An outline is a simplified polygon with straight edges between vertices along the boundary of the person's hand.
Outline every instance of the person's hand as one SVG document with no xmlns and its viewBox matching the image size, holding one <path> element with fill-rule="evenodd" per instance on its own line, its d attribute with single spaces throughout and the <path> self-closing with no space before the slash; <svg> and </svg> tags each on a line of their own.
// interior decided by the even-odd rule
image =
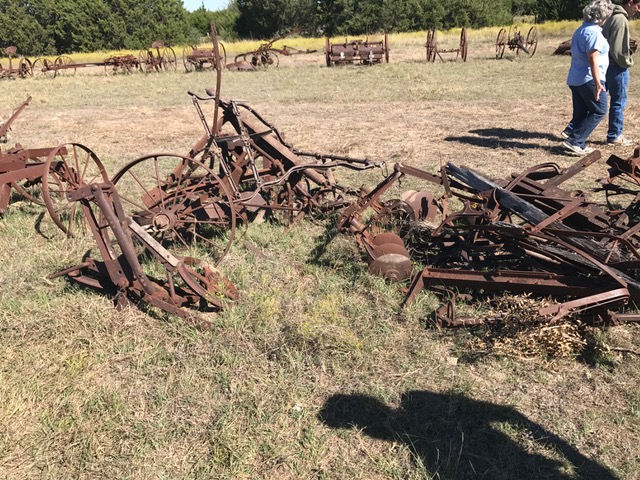
<svg viewBox="0 0 640 480">
<path fill-rule="evenodd" d="M 599 101 L 599 97 L 601 92 L 605 92 L 606 91 L 604 86 L 599 82 L 596 82 L 595 87 L 596 85 L 595 96 L 595 100 L 598 101 Z"/>
</svg>

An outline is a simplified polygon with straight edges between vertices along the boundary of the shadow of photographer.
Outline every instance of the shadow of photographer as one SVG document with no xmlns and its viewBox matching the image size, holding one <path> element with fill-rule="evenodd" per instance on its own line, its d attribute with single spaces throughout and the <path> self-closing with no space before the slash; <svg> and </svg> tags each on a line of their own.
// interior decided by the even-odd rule
<svg viewBox="0 0 640 480">
<path fill-rule="evenodd" d="M 613 480 L 618 478 L 610 470 L 585 456 L 566 441 L 531 421 L 514 408 L 471 399 L 458 394 L 443 394 L 425 391 L 410 391 L 403 394 L 400 407 L 394 410 L 371 396 L 338 394 L 329 398 L 317 416 L 327 426 L 338 429 L 355 428 L 374 438 L 405 443 L 422 463 L 431 475 L 441 479 L 566 479 Z"/>
</svg>

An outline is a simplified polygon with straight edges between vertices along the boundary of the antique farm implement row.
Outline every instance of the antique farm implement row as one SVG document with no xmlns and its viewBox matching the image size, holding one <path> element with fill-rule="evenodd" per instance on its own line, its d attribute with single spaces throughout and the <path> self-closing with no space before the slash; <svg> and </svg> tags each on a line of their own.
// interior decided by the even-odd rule
<svg viewBox="0 0 640 480">
<path fill-rule="evenodd" d="M 640 316 L 625 309 L 640 300 L 640 206 L 640 150 L 627 160 L 615 156 L 609 157 L 610 175 L 600 184 L 611 204 L 606 210 L 588 201 L 583 193 L 563 190 L 561 185 L 600 159 L 598 151 L 563 169 L 552 163 L 542 164 L 497 183 L 471 170 L 448 163 L 436 174 L 398 163 L 373 190 L 343 186 L 334 179 L 337 167 L 360 171 L 384 167 L 367 160 L 300 152 L 282 140 L 282 134 L 246 103 L 220 100 L 216 90 L 204 96 L 190 94 L 206 132 L 186 155 L 147 155 L 124 166 L 110 181 L 96 155 L 82 145 L 71 144 L 49 149 L 24 150 L 17 146 L 2 154 L 0 178 L 4 193 L 10 187 L 36 201 L 42 199 L 53 219 L 68 235 L 82 230 L 73 227 L 81 218 L 95 237 L 103 260 L 90 259 L 60 273 L 82 283 L 115 294 L 118 303 L 145 301 L 186 318 L 192 315 L 186 306 L 220 309 L 223 298 L 232 299 L 238 294 L 218 270 L 170 252 L 198 248 L 217 264 L 230 247 L 237 224 L 267 217 L 290 225 L 306 215 L 314 218 L 339 211 L 338 230 L 354 235 L 368 258 L 370 271 L 392 280 L 411 279 L 406 302 L 412 301 L 425 287 L 444 297 L 445 303 L 434 315 L 437 325 L 455 326 L 481 323 L 485 319 L 457 317 L 455 303 L 459 291 L 527 293 L 553 297 L 556 303 L 539 308 L 539 316 L 550 323 L 577 312 L 612 323 L 639 320 Z M 427 190 L 405 192 L 398 198 L 387 198 L 393 186 L 405 176 L 429 183 Z M 167 280 L 155 280 L 143 275 L 145 261 L 159 262 Z M 213 106 L 213 122 L 205 119 L 204 108 Z"/>
</svg>

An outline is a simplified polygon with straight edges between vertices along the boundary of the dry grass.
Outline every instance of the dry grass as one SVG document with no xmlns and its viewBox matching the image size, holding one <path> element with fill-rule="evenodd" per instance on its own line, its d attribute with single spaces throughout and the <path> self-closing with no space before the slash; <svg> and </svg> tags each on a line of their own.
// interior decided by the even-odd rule
<svg viewBox="0 0 640 480">
<path fill-rule="evenodd" d="M 41 208 L 17 200 L 0 223 L 0 478 L 488 478 L 638 479 L 640 398 L 636 386 L 640 359 L 621 350 L 638 350 L 637 328 L 631 324 L 599 333 L 598 341 L 611 347 L 593 360 L 513 357 L 492 353 L 478 357 L 469 354 L 468 343 L 480 337 L 482 330 L 447 332 L 425 330 L 422 319 L 438 302 L 426 293 L 409 310 L 400 310 L 401 289 L 368 275 L 350 237 L 331 238 L 330 225 L 304 224 L 288 233 L 269 223 L 249 226 L 221 266 L 243 293 L 236 305 L 212 319 L 214 330 L 204 333 L 156 312 L 114 311 L 110 299 L 44 277 L 55 270 L 79 261 L 90 242 L 64 239 L 41 221 L 42 236 L 35 228 Z M 411 164 L 431 171 L 448 161 L 471 166 L 494 178 L 544 162 L 573 163 L 558 148 L 559 134 L 569 116 L 570 98 L 564 82 L 569 59 L 550 55 L 565 32 L 542 40 L 534 58 L 495 60 L 491 38 L 470 44 L 468 63 L 425 63 L 422 39 L 392 43 L 391 64 L 372 67 L 325 68 L 322 52 L 282 59 L 280 69 L 252 73 L 224 72 L 223 96 L 247 101 L 279 128 L 297 148 Z M 212 73 L 113 76 L 81 71 L 74 77 L 0 82 L 0 118 L 31 94 L 35 100 L 15 124 L 10 140 L 32 148 L 74 141 L 93 148 L 112 174 L 135 157 L 154 152 L 186 152 L 202 132 L 186 92 L 214 85 Z M 637 81 L 632 80 L 626 134 L 640 139 Z M 575 180 L 572 187 L 589 190 L 606 170 L 602 162 Z M 376 183 L 380 176 L 343 174 L 345 183 Z M 259 247 L 266 259 L 243 246 L 245 240 Z M 607 154 L 631 154 L 599 144 Z M 605 138 L 604 125 L 593 136 L 594 143 Z"/>
</svg>

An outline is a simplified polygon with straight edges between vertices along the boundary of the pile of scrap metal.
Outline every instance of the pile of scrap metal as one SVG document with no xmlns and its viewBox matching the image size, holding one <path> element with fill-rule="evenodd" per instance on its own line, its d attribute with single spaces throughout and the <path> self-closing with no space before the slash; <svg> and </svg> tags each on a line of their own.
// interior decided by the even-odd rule
<svg viewBox="0 0 640 480">
<path fill-rule="evenodd" d="M 284 141 L 281 133 L 246 103 L 220 100 L 212 90 L 205 96 L 190 93 L 205 130 L 204 134 L 186 155 L 149 155 L 130 162 L 114 175 L 113 182 L 122 193 L 125 212 L 160 242 L 181 245 L 202 244 L 219 263 L 230 248 L 238 222 L 245 224 L 260 218 L 272 218 L 290 226 L 308 214 L 315 218 L 348 206 L 357 198 L 358 190 L 341 184 L 336 180 L 334 170 L 338 167 L 361 171 L 383 166 L 368 160 L 298 151 Z M 208 121 L 203 111 L 206 105 L 214 106 L 214 122 Z"/>
<path fill-rule="evenodd" d="M 462 326 L 482 323 L 489 319 L 473 318 L 457 318 L 455 312 L 455 291 L 528 293 L 553 297 L 556 303 L 539 309 L 540 318 L 552 323 L 572 313 L 582 312 L 586 316 L 610 323 L 640 320 L 640 315 L 625 312 L 623 307 L 640 299 L 640 229 L 638 200 L 640 192 L 621 185 L 620 178 L 639 186 L 638 151 L 629 161 L 613 157 L 608 160 L 612 166 L 611 179 L 603 183 L 610 195 L 633 194 L 634 201 L 626 208 L 609 212 L 588 201 L 583 193 L 563 190 L 560 185 L 600 159 L 600 152 L 596 151 L 564 170 L 552 162 L 539 165 L 502 182 L 494 182 L 471 170 L 448 163 L 437 175 L 397 163 L 392 174 L 371 191 L 362 193 L 357 203 L 344 210 L 338 224 L 339 230 L 354 234 L 358 243 L 366 251 L 372 272 L 393 280 L 412 278 L 405 303 L 412 302 L 425 286 L 446 297 L 446 303 L 435 312 L 435 322 L 441 326 Z M 407 191 L 400 199 L 383 201 L 382 197 L 393 184 L 405 176 L 415 177 L 440 187 L 443 193 L 437 197 L 430 192 Z M 416 274 L 412 268 L 419 263 L 427 266 Z M 455 211 L 451 211 L 454 204 L 462 205 Z"/>
</svg>

